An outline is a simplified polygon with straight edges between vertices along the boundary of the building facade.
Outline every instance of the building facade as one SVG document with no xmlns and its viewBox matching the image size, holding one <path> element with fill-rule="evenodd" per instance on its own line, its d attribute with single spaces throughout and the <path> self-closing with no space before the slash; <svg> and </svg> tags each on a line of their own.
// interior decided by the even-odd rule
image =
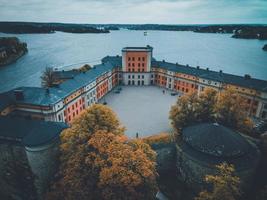
<svg viewBox="0 0 267 200">
<path fill-rule="evenodd" d="M 213 71 L 208 68 L 193 67 L 176 63 L 171 63 L 164 61 L 158 61 L 153 58 L 153 48 L 149 46 L 145 47 L 126 47 L 122 49 L 122 56 L 107 56 L 102 59 L 102 63 L 93 67 L 93 68 L 86 72 L 79 73 L 61 83 L 56 87 L 49 88 L 27 87 L 22 87 L 0 94 L 0 115 L 5 116 L 10 115 L 42 120 L 69 123 L 85 109 L 92 104 L 96 103 L 115 87 L 122 84 L 125 85 L 138 86 L 153 85 L 184 94 L 192 92 L 202 92 L 206 88 L 213 88 L 219 92 L 225 89 L 231 88 L 236 91 L 244 98 L 247 105 L 247 112 L 249 116 L 262 119 L 267 119 L 267 81 L 255 79 L 248 75 L 240 76 L 225 73 L 221 71 L 217 72 Z"/>
</svg>

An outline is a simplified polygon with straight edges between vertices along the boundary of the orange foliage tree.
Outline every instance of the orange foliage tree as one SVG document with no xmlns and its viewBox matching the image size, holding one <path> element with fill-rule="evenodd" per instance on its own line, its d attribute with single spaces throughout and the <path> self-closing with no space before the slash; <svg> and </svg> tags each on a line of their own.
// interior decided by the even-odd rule
<svg viewBox="0 0 267 200">
<path fill-rule="evenodd" d="M 93 105 L 82 113 L 73 123 L 71 127 L 63 132 L 62 137 L 60 166 L 59 171 L 45 199 L 61 199 L 65 200 L 80 199 L 92 200 L 97 199 L 153 199 L 157 190 L 156 177 L 157 177 L 155 159 L 155 152 L 146 144 L 139 140 L 132 140 L 128 141 L 126 137 L 123 133 L 124 129 L 120 125 L 119 121 L 113 111 L 108 107 L 101 105 Z"/>
</svg>

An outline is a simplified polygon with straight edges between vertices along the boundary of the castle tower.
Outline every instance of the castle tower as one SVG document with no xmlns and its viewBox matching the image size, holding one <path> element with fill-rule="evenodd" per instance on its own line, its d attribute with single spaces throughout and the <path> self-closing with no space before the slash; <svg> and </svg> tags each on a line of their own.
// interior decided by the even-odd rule
<svg viewBox="0 0 267 200">
<path fill-rule="evenodd" d="M 123 83 L 126 85 L 150 85 L 151 75 L 150 73 L 151 69 L 152 54 L 153 48 L 149 46 L 145 47 L 126 47 L 122 49 L 122 63 L 123 79 Z"/>
</svg>

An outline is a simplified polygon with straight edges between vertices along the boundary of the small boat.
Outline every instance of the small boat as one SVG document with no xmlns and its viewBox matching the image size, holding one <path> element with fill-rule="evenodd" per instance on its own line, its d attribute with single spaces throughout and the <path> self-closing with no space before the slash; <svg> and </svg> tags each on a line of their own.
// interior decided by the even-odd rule
<svg viewBox="0 0 267 200">
<path fill-rule="evenodd" d="M 172 91 L 171 96 L 175 96 L 179 94 L 177 92 L 173 92 Z"/>
</svg>

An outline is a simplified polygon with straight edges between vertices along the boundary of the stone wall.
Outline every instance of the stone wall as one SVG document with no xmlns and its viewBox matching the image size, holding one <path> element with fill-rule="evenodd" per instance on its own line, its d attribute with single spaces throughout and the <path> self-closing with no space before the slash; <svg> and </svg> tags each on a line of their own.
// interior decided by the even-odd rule
<svg viewBox="0 0 267 200">
<path fill-rule="evenodd" d="M 59 141 L 57 140 L 50 144 L 44 145 L 45 146 L 31 147 L 26 147 L 26 152 L 30 167 L 31 167 L 32 171 L 35 175 L 36 177 L 35 182 L 35 186 L 36 186 L 39 199 L 41 199 L 49 184 L 50 180 L 53 176 L 56 171 L 58 163 L 59 147 Z"/>
<path fill-rule="evenodd" d="M 1 141 L 0 144 L 0 199 L 23 199 L 27 200 L 36 199 L 35 187 L 33 183 L 34 181 L 34 177 L 29 166 L 26 154 L 23 146 L 18 143 L 10 142 L 5 141 L 5 142 Z"/>
<path fill-rule="evenodd" d="M 177 145 L 177 163 L 176 163 L 178 170 L 181 175 L 181 180 L 183 181 L 189 186 L 196 191 L 199 191 L 207 187 L 207 185 L 204 181 L 204 177 L 211 174 L 214 175 L 218 172 L 217 171 L 215 165 L 207 163 L 200 162 L 200 161 L 183 152 L 181 148 Z M 240 178 L 241 182 L 241 186 L 243 190 L 247 190 L 250 187 L 254 177 L 257 165 L 254 166 L 254 167 L 242 169 L 235 172 L 238 177 Z"/>
</svg>

